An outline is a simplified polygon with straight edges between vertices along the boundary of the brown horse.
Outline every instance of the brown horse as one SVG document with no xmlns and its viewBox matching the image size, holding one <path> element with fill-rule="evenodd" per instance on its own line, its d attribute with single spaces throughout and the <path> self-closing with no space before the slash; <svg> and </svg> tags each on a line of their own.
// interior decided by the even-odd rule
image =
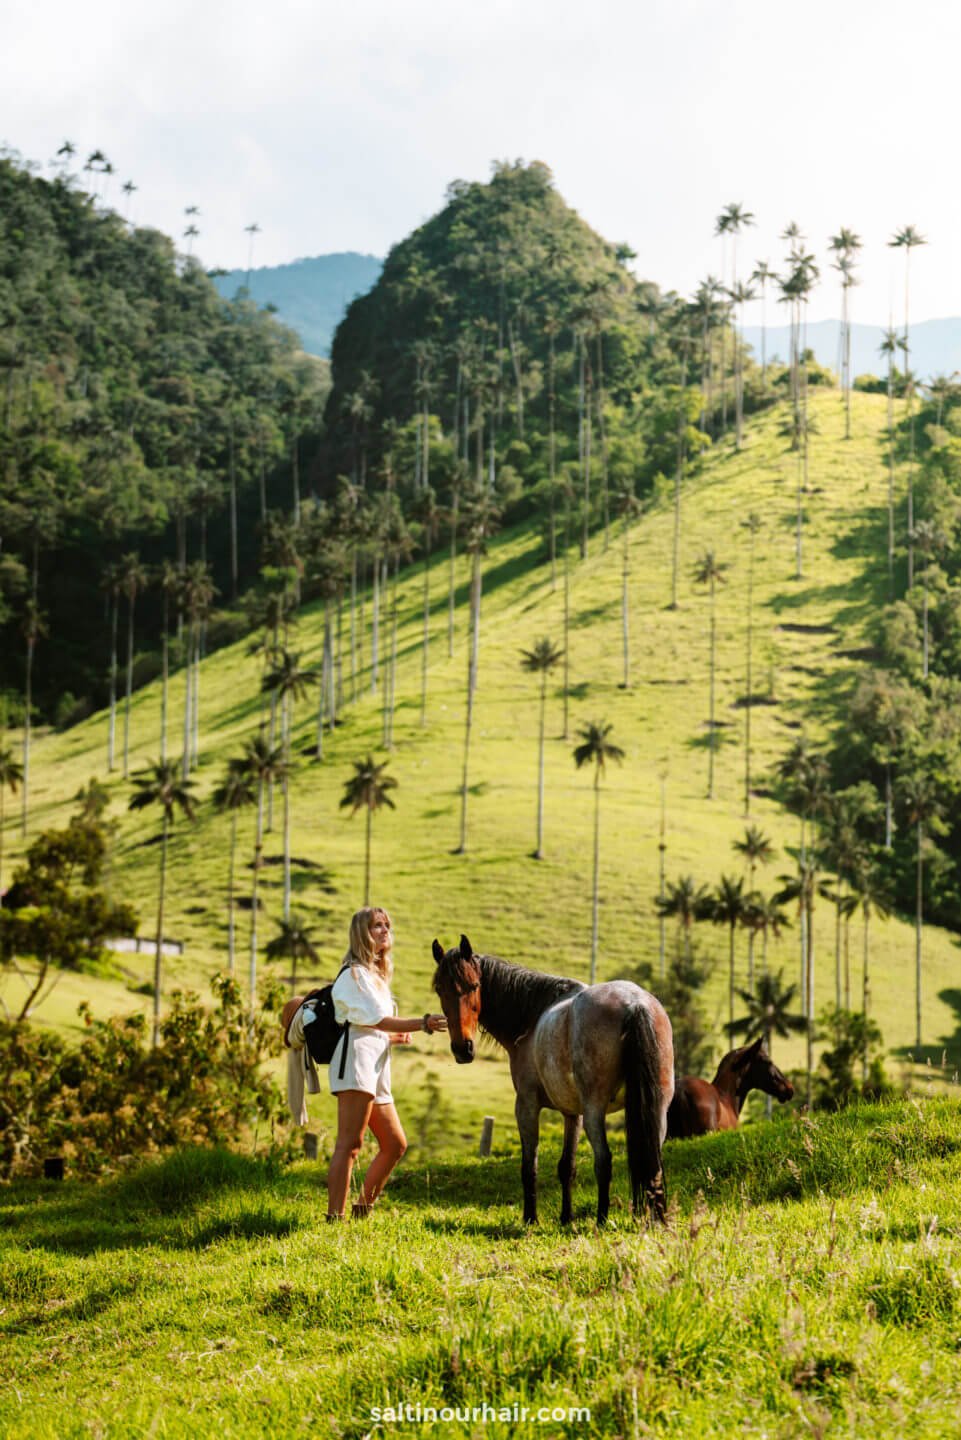
<svg viewBox="0 0 961 1440">
<path fill-rule="evenodd" d="M 592 1146 L 598 1191 L 597 1222 L 603 1225 L 608 1215 L 612 1163 L 606 1128 L 606 1114 L 624 1108 L 633 1211 L 638 1213 L 641 1190 L 655 1216 L 663 1221 L 666 1207 L 660 1154 L 673 1087 L 673 1047 L 670 1021 L 657 999 L 631 982 L 619 981 L 587 987 L 578 981 L 533 971 L 487 955 L 475 955 L 468 939 L 462 935 L 459 947 L 445 952 L 435 938 L 432 949 L 437 966 L 433 985 L 448 1021 L 452 1053 L 460 1064 L 474 1059 L 474 1037 L 479 1027 L 507 1050 L 516 1097 L 515 1112 L 521 1142 L 525 1224 L 537 1222 L 537 1160 L 540 1111 L 546 1107 L 564 1114 L 564 1140 L 558 1174 L 562 1189 L 561 1223 L 572 1220 L 571 1192 L 582 1122 Z"/>
<path fill-rule="evenodd" d="M 667 1138 L 686 1138 L 737 1127 L 744 1100 L 751 1090 L 757 1089 L 776 1098 L 782 1103 L 792 1098 L 794 1088 L 769 1057 L 760 1038 L 752 1044 L 730 1052 L 723 1058 L 712 1083 L 693 1077 L 684 1077 L 677 1081 L 667 1117 Z"/>
</svg>

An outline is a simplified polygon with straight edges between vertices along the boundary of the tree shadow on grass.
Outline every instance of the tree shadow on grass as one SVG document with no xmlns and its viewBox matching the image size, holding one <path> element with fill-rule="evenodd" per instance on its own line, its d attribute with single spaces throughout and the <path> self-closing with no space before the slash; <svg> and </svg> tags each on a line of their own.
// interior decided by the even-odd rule
<svg viewBox="0 0 961 1440">
<path fill-rule="evenodd" d="M 912 1060 L 917 1065 L 929 1065 L 934 1068 L 943 1068 L 950 1072 L 961 1072 L 961 989 L 948 988 L 938 992 L 938 998 L 953 1010 L 957 1022 L 953 1035 L 945 1036 L 937 1043 L 918 1046 L 906 1045 L 892 1049 L 891 1054 L 906 1060 Z"/>
</svg>

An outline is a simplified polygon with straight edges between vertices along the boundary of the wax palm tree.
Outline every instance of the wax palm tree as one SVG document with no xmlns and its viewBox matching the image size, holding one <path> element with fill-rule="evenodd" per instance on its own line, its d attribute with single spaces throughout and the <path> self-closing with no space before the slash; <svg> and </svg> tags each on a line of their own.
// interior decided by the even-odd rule
<svg viewBox="0 0 961 1440">
<path fill-rule="evenodd" d="M 534 858 L 539 860 L 543 858 L 544 773 L 546 697 L 548 677 L 562 660 L 564 652 L 545 636 L 536 642 L 531 650 L 521 650 L 521 668 L 530 673 L 540 675 L 538 786 L 537 834 Z"/>
<path fill-rule="evenodd" d="M 179 766 L 170 761 L 158 762 L 133 776 L 135 792 L 129 803 L 129 810 L 140 810 L 156 804 L 160 806 L 162 813 L 161 854 L 154 970 L 152 1044 L 155 1049 L 159 1042 L 164 916 L 169 832 L 178 810 L 190 821 L 194 820 L 195 806 L 192 782 L 182 777 Z"/>
<path fill-rule="evenodd" d="M 463 772 L 462 776 L 460 838 L 455 854 L 467 853 L 467 815 L 469 759 L 474 700 L 478 676 L 483 557 L 487 552 L 487 542 L 496 531 L 500 510 L 487 490 L 482 488 L 472 491 L 465 514 L 466 530 L 465 548 L 472 557 L 470 596 L 470 636 Z"/>
<path fill-rule="evenodd" d="M 622 522 L 623 553 L 622 559 L 622 632 L 623 672 L 622 688 L 628 689 L 630 685 L 629 603 L 630 552 L 629 547 L 631 526 L 641 514 L 642 506 L 632 489 L 626 489 L 617 496 L 616 503 Z"/>
<path fill-rule="evenodd" d="M 233 974 L 235 966 L 235 866 L 237 819 L 240 811 L 255 803 L 255 786 L 248 768 L 247 756 L 229 761 L 224 778 L 214 792 L 213 801 L 217 811 L 230 814 L 230 838 L 228 884 L 228 973 Z"/>
<path fill-rule="evenodd" d="M 133 673 L 135 607 L 138 593 L 147 586 L 148 578 L 147 571 L 136 552 L 130 552 L 121 558 L 119 566 L 119 586 L 127 601 L 127 654 L 124 723 L 123 766 L 124 779 L 128 778 L 129 762 L 129 734 Z"/>
<path fill-rule="evenodd" d="M 733 842 L 734 851 L 742 856 L 748 866 L 748 897 L 753 900 L 759 898 L 755 896 L 755 873 L 757 866 L 770 864 L 777 852 L 769 838 L 755 825 L 751 824 L 746 827 L 742 838 Z M 749 987 L 753 985 L 754 965 L 754 947 L 756 934 L 762 927 L 762 917 L 759 911 L 754 918 L 756 922 L 749 926 L 749 948 L 748 963 Z"/>
<path fill-rule="evenodd" d="M 709 899 L 709 918 L 716 926 L 727 926 L 729 933 L 729 1022 L 733 1025 L 734 1017 L 735 973 L 735 935 L 738 926 L 743 924 L 747 917 L 749 896 L 745 889 L 743 877 L 722 876 Z"/>
<path fill-rule="evenodd" d="M 814 854 L 789 847 L 788 854 L 794 858 L 797 868 L 794 874 L 782 874 L 779 878 L 782 888 L 775 897 L 778 903 L 793 901 L 797 903 L 802 935 L 801 975 L 801 992 L 804 1012 L 808 1022 L 806 1063 L 807 1079 L 807 1101 L 810 1106 L 813 1091 L 814 990 L 815 961 L 813 912 L 815 898 L 821 891 L 819 884 L 819 866 Z"/>
<path fill-rule="evenodd" d="M 612 727 L 609 722 L 599 721 L 587 723 L 577 728 L 581 743 L 574 748 L 573 757 L 578 770 L 586 764 L 594 765 L 594 790 L 595 794 L 592 920 L 592 933 L 590 983 L 594 985 L 596 978 L 598 939 L 600 813 L 600 783 L 608 762 L 623 763 L 624 751 L 609 739 Z"/>
<path fill-rule="evenodd" d="M 903 337 L 905 357 L 905 390 L 909 428 L 908 495 L 908 508 L 907 527 L 909 540 L 908 551 L 908 588 L 912 588 L 914 581 L 913 544 L 911 536 L 914 529 L 913 485 L 914 477 L 915 443 L 913 405 L 914 390 L 910 364 L 909 315 L 909 290 L 910 256 L 913 249 L 928 243 L 913 225 L 906 225 L 890 239 L 889 247 L 903 249 L 905 257 L 904 325 Z"/>
<path fill-rule="evenodd" d="M 839 370 L 845 407 L 845 439 L 850 439 L 850 403 L 851 381 L 850 369 L 851 333 L 849 290 L 858 283 L 854 274 L 855 259 L 862 246 L 861 238 L 852 230 L 842 226 L 838 233 L 829 239 L 829 248 L 836 258 L 831 263 L 841 276 L 841 320 L 839 340 L 840 358 Z"/>
<path fill-rule="evenodd" d="M 914 826 L 916 831 L 916 914 L 915 918 L 916 1046 L 922 1044 L 922 945 L 924 910 L 923 869 L 927 831 L 940 828 L 942 809 L 938 789 L 933 778 L 919 770 L 901 777 L 897 789 L 907 823 Z"/>
<path fill-rule="evenodd" d="M 929 520 L 919 520 L 915 526 L 910 537 L 920 552 L 923 560 L 922 576 L 923 604 L 923 631 L 922 672 L 923 678 L 927 679 L 929 672 L 929 579 L 928 572 L 932 557 L 946 547 L 947 538 L 936 522 Z"/>
<path fill-rule="evenodd" d="M 414 510 L 414 517 L 421 525 L 421 546 L 423 553 L 423 617 L 422 642 L 421 727 L 427 725 L 427 707 L 430 629 L 430 568 L 432 547 L 437 536 L 441 520 L 441 513 L 433 487 L 428 484 L 420 492 Z"/>
<path fill-rule="evenodd" d="M 245 287 L 249 295 L 250 285 L 250 278 L 253 265 L 253 252 L 255 236 L 259 233 L 261 228 L 258 223 L 253 222 L 244 227 L 244 232 L 249 236 L 248 251 L 248 259 L 245 284 Z"/>
<path fill-rule="evenodd" d="M 680 564 L 681 518 L 681 499 L 687 442 L 688 418 L 686 397 L 687 385 L 689 334 L 685 331 L 681 344 L 677 428 L 673 516 L 672 555 L 672 588 L 670 608 L 675 611 L 679 606 L 678 591 Z"/>
<path fill-rule="evenodd" d="M 707 797 L 714 798 L 714 756 L 716 739 L 715 724 L 716 625 L 716 586 L 725 583 L 724 576 L 730 566 L 719 561 L 713 549 L 708 549 L 696 562 L 693 573 L 695 584 L 708 586 L 710 598 L 709 688 L 709 760 Z"/>
<path fill-rule="evenodd" d="M 785 1039 L 790 1033 L 801 1033 L 808 1027 L 804 1015 L 791 1013 L 791 1006 L 797 993 L 797 985 L 785 985 L 782 971 L 776 975 L 766 974 L 760 977 L 755 991 L 738 990 L 737 994 L 744 1002 L 746 1014 L 727 1027 L 731 1037 L 743 1036 L 746 1045 L 761 1037 L 768 1054 L 772 1054 L 772 1042 L 775 1035 Z"/>
<path fill-rule="evenodd" d="M 761 517 L 755 512 L 751 512 L 741 523 L 750 535 L 749 550 L 747 616 L 746 655 L 745 732 L 745 815 L 750 815 L 751 793 L 751 767 L 752 757 L 751 724 L 753 701 L 753 600 L 755 545 L 756 537 L 762 526 Z"/>
<path fill-rule="evenodd" d="M 371 845 L 372 820 L 374 813 L 385 806 L 390 809 L 396 808 L 389 792 L 397 787 L 398 781 L 386 773 L 388 761 L 376 764 L 369 754 L 363 761 L 353 761 L 354 773 L 345 783 L 339 808 L 349 808 L 352 816 L 362 807 L 366 813 L 364 888 L 364 905 L 369 905 L 370 889 Z"/>
<path fill-rule="evenodd" d="M 283 915 L 285 920 L 290 919 L 291 889 L 290 838 L 290 810 L 291 740 L 294 706 L 297 701 L 306 697 L 310 687 L 317 683 L 317 674 L 312 670 L 305 669 L 300 665 L 301 656 L 282 649 L 276 657 L 273 666 L 264 677 L 262 684 L 264 689 L 279 698 L 281 710 L 281 743 L 284 765 L 282 788 L 284 816 L 283 827 Z"/>
<path fill-rule="evenodd" d="M 771 269 L 767 261 L 762 260 L 757 262 L 755 268 L 751 273 L 749 278 L 751 282 L 756 282 L 760 287 L 762 310 L 762 382 L 765 393 L 767 392 L 766 328 L 766 288 L 769 283 L 777 279 L 776 273 Z"/>
<path fill-rule="evenodd" d="M 743 323 L 743 307 L 755 298 L 755 290 L 742 282 L 734 282 L 728 293 L 731 302 L 734 325 L 734 369 L 735 391 L 735 448 L 741 450 L 743 435 L 743 381 L 745 344 L 738 334 L 738 325 Z"/>
<path fill-rule="evenodd" d="M 789 926 L 789 919 L 780 906 L 775 896 L 765 896 L 757 892 L 752 898 L 757 927 L 762 937 L 761 974 L 768 975 L 767 955 L 769 938 L 779 939 L 783 930 Z"/>
<path fill-rule="evenodd" d="M 160 760 L 165 761 L 167 757 L 167 739 L 169 692 L 170 602 L 172 598 L 179 604 L 181 589 L 181 573 L 178 567 L 169 560 L 164 560 L 156 574 L 156 580 L 162 594 L 162 677 L 160 743 Z"/>
<path fill-rule="evenodd" d="M 0 746 L 0 907 L 2 907 L 4 893 L 2 872 L 5 816 L 4 811 L 6 790 L 9 790 L 14 796 L 23 778 L 23 766 L 15 757 L 11 746 Z"/>
<path fill-rule="evenodd" d="M 890 328 L 884 331 L 879 350 L 887 359 L 887 417 L 888 451 L 888 568 L 890 597 L 894 598 L 894 539 L 895 533 L 894 510 L 895 470 L 894 378 L 895 357 L 899 348 L 903 350 L 905 343 L 895 330 Z"/>
<path fill-rule="evenodd" d="M 291 961 L 290 994 L 295 995 L 297 990 L 297 970 L 299 961 L 308 960 L 315 964 L 319 964 L 320 956 L 306 920 L 295 912 L 289 918 L 278 921 L 278 933 L 266 944 L 265 955 L 272 960 L 286 958 Z"/>
<path fill-rule="evenodd" d="M 748 1044 L 760 1037 L 768 1054 L 772 1054 L 774 1034 L 786 1039 L 790 1033 L 801 1033 L 808 1029 L 808 1023 L 803 1015 L 792 1013 L 790 1008 L 795 998 L 797 986 L 784 984 L 782 971 L 775 976 L 764 973 L 760 978 L 755 991 L 738 991 L 746 1007 L 746 1013 L 727 1028 L 732 1039 L 743 1035 L 743 1043 Z M 772 1100 L 769 1094 L 766 1098 L 766 1115 L 771 1118 Z"/>
<path fill-rule="evenodd" d="M 21 810 L 21 835 L 26 837 L 29 805 L 29 784 L 32 722 L 32 679 L 34 658 L 37 642 L 48 633 L 46 618 L 37 603 L 35 596 L 30 596 L 24 603 L 21 622 L 21 628 L 26 644 L 25 690 Z"/>
<path fill-rule="evenodd" d="M 862 1004 L 862 1010 L 865 1020 L 869 1019 L 871 1004 L 870 954 L 869 931 L 871 917 L 887 920 L 893 909 L 893 900 L 880 868 L 864 857 L 853 878 L 853 898 L 860 907 L 863 921 Z M 862 1060 L 863 1078 L 867 1080 L 868 1066 L 868 1056 L 866 1047 Z"/>
<path fill-rule="evenodd" d="M 258 942 L 258 885 L 262 859 L 264 827 L 264 802 L 266 787 L 285 781 L 287 769 L 282 746 L 273 746 L 265 735 L 261 734 L 246 743 L 243 762 L 247 774 L 256 789 L 257 803 L 251 906 L 249 985 L 250 1017 L 252 1023 L 255 1016 Z"/>
<path fill-rule="evenodd" d="M 710 893 L 706 885 L 696 886 L 692 876 L 682 876 L 675 882 L 667 882 L 664 888 L 664 894 L 655 897 L 655 906 L 660 917 L 677 919 L 679 936 L 682 940 L 685 958 L 689 963 L 692 957 L 691 938 L 694 923 L 710 916 Z"/>
<path fill-rule="evenodd" d="M 118 663 L 118 627 L 121 574 L 119 565 L 106 564 L 100 580 L 101 589 L 107 594 L 110 621 L 111 645 L 109 675 L 109 699 L 107 765 L 108 772 L 113 772 L 115 753 L 116 714 Z"/>
</svg>

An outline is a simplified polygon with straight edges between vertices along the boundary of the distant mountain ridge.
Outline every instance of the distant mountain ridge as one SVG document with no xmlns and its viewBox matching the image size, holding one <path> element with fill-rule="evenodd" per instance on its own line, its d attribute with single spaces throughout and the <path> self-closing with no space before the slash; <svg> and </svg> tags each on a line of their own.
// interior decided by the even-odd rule
<svg viewBox="0 0 961 1440">
<path fill-rule="evenodd" d="M 961 370 L 961 316 L 912 323 L 910 329 L 911 367 L 916 376 L 927 380 L 938 374 L 948 375 Z M 852 327 L 851 344 L 852 377 L 864 373 L 883 374 L 886 370 L 886 361 L 878 351 L 886 326 L 854 323 Z M 828 320 L 808 324 L 807 343 L 820 363 L 838 370 L 839 320 Z M 777 356 L 782 360 L 788 359 L 789 331 L 786 326 L 768 326 L 766 334 L 766 351 L 768 359 Z M 747 326 L 742 333 L 753 349 L 755 358 L 760 362 L 762 330 L 760 326 Z M 900 331 L 904 319 L 894 321 L 894 327 Z"/>
<path fill-rule="evenodd" d="M 279 319 L 299 335 L 306 353 L 328 357 L 333 334 L 351 301 L 366 292 L 374 285 L 382 270 L 382 261 L 376 257 L 356 252 L 340 252 L 298 259 L 285 265 L 258 268 L 251 271 L 249 288 L 252 299 L 260 306 L 274 305 Z M 231 300 L 247 282 L 247 271 L 237 268 L 215 278 L 215 283 L 222 296 Z"/>
</svg>

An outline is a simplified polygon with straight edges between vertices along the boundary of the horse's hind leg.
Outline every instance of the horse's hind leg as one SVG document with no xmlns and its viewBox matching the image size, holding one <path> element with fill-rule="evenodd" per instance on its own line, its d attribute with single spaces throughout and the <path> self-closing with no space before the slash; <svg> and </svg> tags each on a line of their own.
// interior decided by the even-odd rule
<svg viewBox="0 0 961 1440">
<path fill-rule="evenodd" d="M 557 1171 L 562 1190 L 561 1224 L 570 1224 L 572 1219 L 572 1189 L 576 1168 L 576 1150 L 582 1131 L 581 1116 L 564 1116 L 564 1143 Z"/>
<path fill-rule="evenodd" d="M 606 1223 L 609 1207 L 612 1170 L 612 1157 L 607 1137 L 605 1109 L 601 1108 L 585 1108 L 584 1117 L 584 1128 L 588 1136 L 594 1155 L 594 1167 L 598 1193 L 597 1200 L 597 1222 L 600 1226 Z"/>
<path fill-rule="evenodd" d="M 524 1199 L 524 1224 L 535 1224 L 537 1220 L 537 1175 L 540 1102 L 535 1096 L 518 1094 L 515 1101 L 515 1115 L 522 1147 L 522 1179 Z"/>
</svg>

